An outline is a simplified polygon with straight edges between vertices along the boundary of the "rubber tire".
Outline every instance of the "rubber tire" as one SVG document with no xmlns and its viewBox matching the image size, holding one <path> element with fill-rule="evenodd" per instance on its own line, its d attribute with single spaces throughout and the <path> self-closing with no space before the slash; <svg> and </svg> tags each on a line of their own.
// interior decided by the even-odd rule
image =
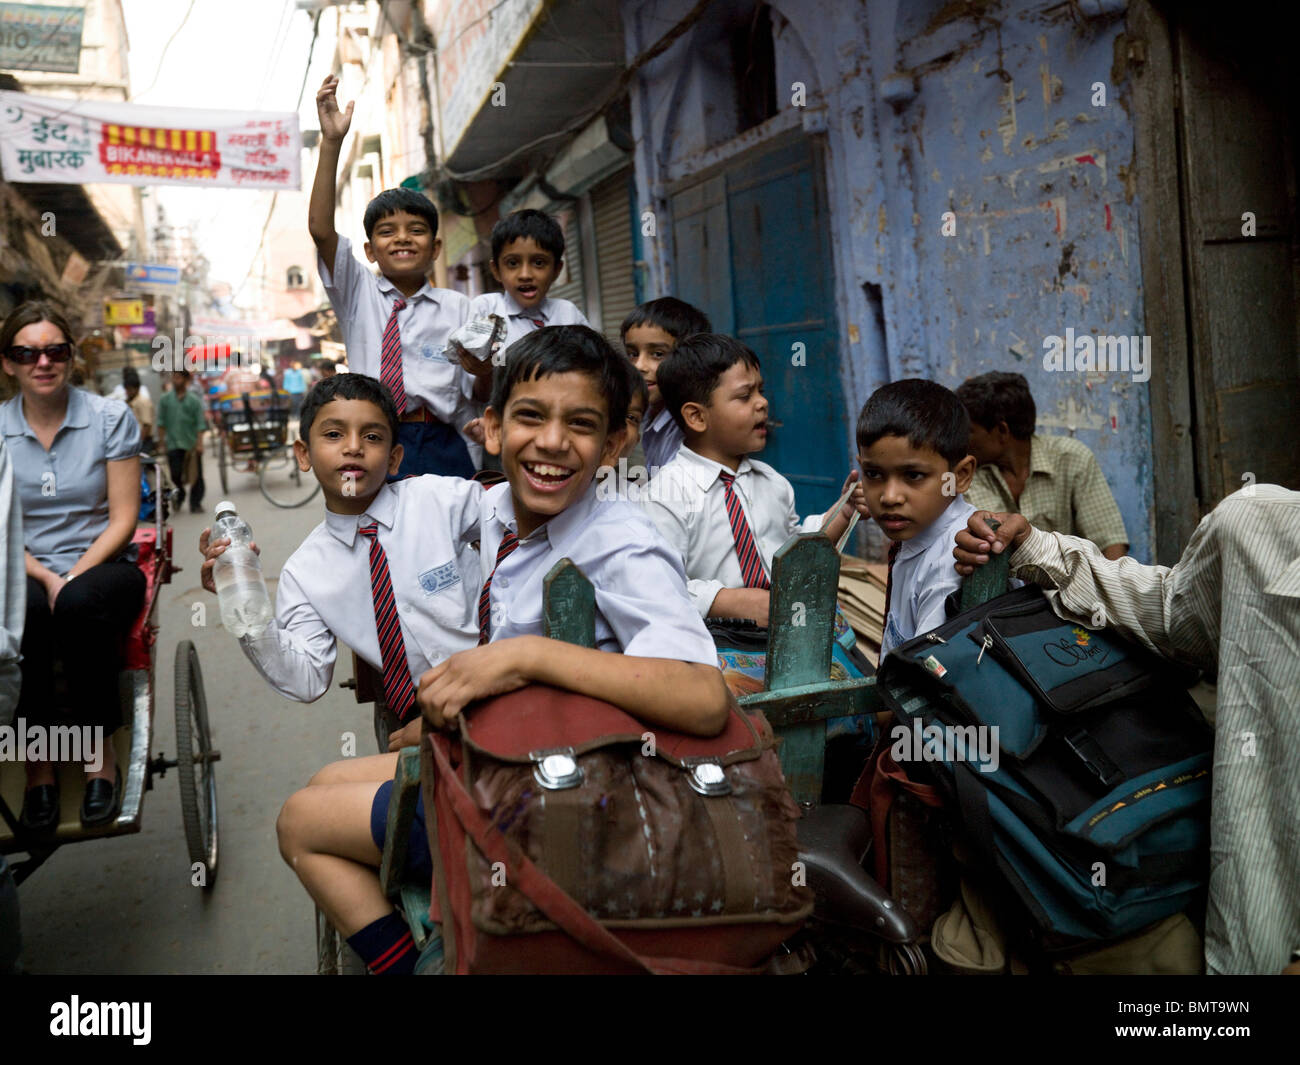
<svg viewBox="0 0 1300 1065">
<path fill-rule="evenodd" d="M 192 641 L 186 640 L 177 644 L 174 670 L 175 718 L 177 741 L 177 766 L 182 816 L 191 863 L 203 863 L 205 867 L 205 890 L 211 890 L 215 883 L 219 859 L 217 804 L 213 762 L 206 762 L 206 775 L 197 771 L 193 758 L 196 740 L 200 754 L 212 751 L 204 687 L 197 652 Z M 200 803 L 209 804 L 208 833 L 206 839 L 200 815 Z M 208 782 L 208 796 L 200 793 L 205 775 Z"/>
<path fill-rule="evenodd" d="M 295 509 L 304 505 L 312 500 L 320 491 L 320 485 L 313 473 L 312 478 L 314 483 L 311 491 L 291 502 L 285 502 L 272 495 L 266 484 L 266 478 L 270 464 L 264 461 L 259 464 L 259 487 L 263 496 L 275 506 L 284 509 Z M 302 485 L 302 473 L 298 471 L 295 459 L 291 458 L 291 475 L 297 484 Z M 286 449 L 292 454 L 291 445 L 286 445 Z"/>
</svg>

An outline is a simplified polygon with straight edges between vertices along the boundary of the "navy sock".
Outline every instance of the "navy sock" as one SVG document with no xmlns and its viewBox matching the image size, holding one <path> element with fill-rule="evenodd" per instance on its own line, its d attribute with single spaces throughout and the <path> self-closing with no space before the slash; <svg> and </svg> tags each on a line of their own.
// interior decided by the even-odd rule
<svg viewBox="0 0 1300 1065">
<path fill-rule="evenodd" d="M 404 919 L 396 911 L 369 924 L 347 939 L 347 943 L 362 959 L 371 973 L 377 975 L 412 975 L 418 955 L 412 935 Z"/>
</svg>

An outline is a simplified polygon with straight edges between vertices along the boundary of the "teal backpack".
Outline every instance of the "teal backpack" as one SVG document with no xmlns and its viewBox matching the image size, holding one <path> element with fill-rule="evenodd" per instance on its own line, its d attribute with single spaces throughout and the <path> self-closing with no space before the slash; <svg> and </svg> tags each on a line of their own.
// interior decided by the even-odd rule
<svg viewBox="0 0 1300 1065">
<path fill-rule="evenodd" d="M 901 645 L 888 655 L 878 671 L 878 688 L 895 721 L 881 743 L 892 744 L 894 757 L 913 779 L 935 785 L 944 796 L 957 835 L 1009 920 L 1008 935 L 1046 951 L 1067 950 L 1084 942 L 1119 938 L 1195 904 L 1207 881 L 1212 733 L 1171 666 L 1107 631 L 1092 631 L 1057 618 L 1039 587 L 1027 585 L 956 615 L 938 628 Z"/>
</svg>

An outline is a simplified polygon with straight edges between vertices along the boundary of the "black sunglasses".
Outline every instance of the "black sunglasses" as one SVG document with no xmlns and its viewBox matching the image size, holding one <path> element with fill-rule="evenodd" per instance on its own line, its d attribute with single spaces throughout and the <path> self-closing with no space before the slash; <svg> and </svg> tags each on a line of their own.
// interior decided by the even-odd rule
<svg viewBox="0 0 1300 1065">
<path fill-rule="evenodd" d="M 71 359 L 73 350 L 71 343 L 65 342 L 40 348 L 21 346 L 10 347 L 6 355 L 10 360 L 21 365 L 31 365 L 37 363 L 43 355 L 53 362 L 65 362 Z"/>
</svg>

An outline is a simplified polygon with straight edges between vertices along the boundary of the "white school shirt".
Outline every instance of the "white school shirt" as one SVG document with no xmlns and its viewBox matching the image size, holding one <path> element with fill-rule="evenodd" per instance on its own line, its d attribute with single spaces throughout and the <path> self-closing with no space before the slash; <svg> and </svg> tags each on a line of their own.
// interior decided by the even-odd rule
<svg viewBox="0 0 1300 1065">
<path fill-rule="evenodd" d="M 491 292 L 478 295 L 470 301 L 469 319 L 497 314 L 506 321 L 505 347 L 540 328 L 534 321 L 539 319 L 544 326 L 565 325 L 590 325 L 578 307 L 566 299 L 544 297 L 535 308 L 523 309 L 508 292 Z"/>
<path fill-rule="evenodd" d="M 568 557 L 593 584 L 595 592 L 597 649 L 630 655 L 718 665 L 715 644 L 687 595 L 681 562 L 636 504 L 620 499 L 600 499 L 593 483 L 582 498 L 537 529 L 500 564 L 491 580 L 491 640 L 524 635 L 544 635 L 543 580 L 553 565 Z M 482 499 L 482 542 L 480 556 L 484 577 L 491 573 L 506 529 L 518 533 L 509 484 L 500 484 L 486 491 Z"/>
<path fill-rule="evenodd" d="M 641 445 L 645 455 L 645 464 L 649 478 L 653 478 L 659 470 L 675 458 L 681 448 L 684 436 L 682 431 L 668 409 L 665 407 L 656 412 L 648 412 L 643 418 L 641 428 Z"/>
<path fill-rule="evenodd" d="M 682 558 L 688 579 L 688 591 L 700 617 L 708 617 L 713 600 L 722 589 L 745 587 L 726 505 L 725 490 L 719 474 L 732 471 L 683 445 L 676 456 L 653 477 L 641 495 L 641 503 L 666 540 Z M 733 484 L 770 581 L 773 555 L 797 532 L 820 530 L 823 514 L 811 515 L 801 523 L 795 513 L 793 488 L 790 482 L 765 463 L 745 457 L 739 463 Z"/>
<path fill-rule="evenodd" d="M 960 586 L 962 577 L 956 572 L 953 552 L 957 533 L 966 527 L 969 517 L 976 509 L 958 493 L 935 522 L 900 547 L 893 569 L 888 621 L 881 643 L 881 658 L 896 646 L 938 626 L 946 620 L 944 604 L 946 597 Z"/>
<path fill-rule="evenodd" d="M 292 699 L 310 703 L 329 689 L 339 639 L 353 649 L 359 657 L 382 674 L 382 657 L 376 626 L 369 560 L 370 539 L 357 533 L 358 526 L 377 522 L 379 543 L 384 549 L 412 680 L 453 654 L 477 643 L 476 603 L 479 589 L 479 562 L 471 542 L 477 538 L 481 484 L 459 478 L 423 474 L 383 486 L 362 516 L 328 513 L 284 565 L 279 578 L 275 622 L 259 637 L 243 637 L 240 642 L 247 657 L 275 690 Z"/>
<path fill-rule="evenodd" d="M 397 298 L 407 303 L 397 316 L 403 356 L 404 386 L 409 401 L 417 398 L 441 421 L 460 431 L 477 413 L 467 399 L 473 384 L 471 376 L 447 355 L 448 334 L 469 320 L 469 300 L 464 294 L 426 284 L 411 297 L 404 296 L 387 277 L 374 273 L 353 254 L 349 239 L 340 235 L 333 270 L 318 256 L 318 271 L 342 329 L 349 370 L 380 379 L 382 364 L 382 338 Z M 463 435 L 478 466 L 482 451 Z"/>
</svg>

